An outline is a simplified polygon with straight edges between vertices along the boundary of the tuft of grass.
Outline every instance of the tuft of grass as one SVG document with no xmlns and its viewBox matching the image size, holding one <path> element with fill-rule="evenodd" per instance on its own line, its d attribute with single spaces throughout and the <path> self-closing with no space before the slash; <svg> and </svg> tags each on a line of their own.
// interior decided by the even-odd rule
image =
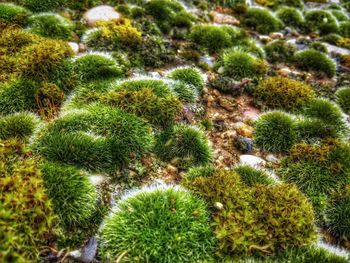
<svg viewBox="0 0 350 263">
<path fill-rule="evenodd" d="M 263 60 L 255 57 L 249 53 L 239 49 L 234 49 L 232 50 L 228 50 L 223 53 L 220 63 L 223 65 L 224 75 L 231 77 L 237 80 L 240 80 L 244 78 L 251 78 L 263 76 L 267 73 L 267 63 Z"/>
<path fill-rule="evenodd" d="M 151 127 L 141 119 L 135 116 L 114 108 L 107 106 L 93 104 L 80 111 L 68 113 L 57 119 L 42 130 L 33 146 L 38 151 L 50 161 L 56 161 L 74 165 L 83 168 L 95 171 L 113 171 L 124 166 L 132 160 L 141 157 L 150 151 L 153 146 L 153 137 L 151 134 Z"/>
<path fill-rule="evenodd" d="M 290 27 L 299 29 L 300 28 L 304 25 L 304 19 L 303 15 L 297 8 L 289 7 L 280 7 L 282 8 L 278 9 L 276 14 L 278 18 L 282 21 L 285 26 L 289 26 Z"/>
<path fill-rule="evenodd" d="M 232 47 L 235 41 L 241 38 L 241 33 L 238 29 L 228 26 L 217 26 L 211 25 L 201 24 L 193 27 L 189 35 L 189 39 L 194 43 L 202 47 L 208 49 L 209 53 L 214 53 L 219 51 L 222 49 Z"/>
<path fill-rule="evenodd" d="M 290 115 L 283 112 L 277 111 L 266 113 L 259 117 L 254 124 L 255 128 L 254 138 L 257 145 L 263 149 L 267 151 L 277 152 L 284 151 L 288 151 L 293 145 L 296 141 L 297 137 L 295 122 Z"/>
<path fill-rule="evenodd" d="M 196 19 L 195 16 L 187 12 L 180 2 L 176 0 L 152 0 L 147 2 L 145 6 L 146 13 L 152 16 L 163 33 L 167 33 L 174 27 L 185 27 L 189 28 Z"/>
<path fill-rule="evenodd" d="M 326 219 L 326 223 L 329 230 L 332 234 L 338 237 L 343 240 L 348 240 L 350 236 L 350 183 L 342 189 L 333 193 L 332 194 L 329 200 L 327 207 L 325 211 Z"/>
<path fill-rule="evenodd" d="M 334 16 L 329 11 L 323 10 L 311 10 L 305 13 L 305 28 L 306 28 L 308 32 L 317 32 L 321 34 L 321 35 L 325 35 L 331 33 L 337 33 L 339 29 L 338 26 L 337 22 Z"/>
<path fill-rule="evenodd" d="M 167 76 L 168 78 L 180 81 L 190 85 L 193 85 L 198 91 L 202 91 L 204 85 L 204 81 L 200 71 L 195 68 L 186 67 L 182 68 L 178 68 L 171 71 Z"/>
<path fill-rule="evenodd" d="M 342 109 L 346 114 L 350 114 L 350 87 L 345 87 L 338 89 L 335 94 L 336 96 L 336 101 L 337 103 Z"/>
<path fill-rule="evenodd" d="M 29 113 L 19 113 L 17 114 L 9 115 L 0 117 L 0 140 L 5 140 L 13 138 L 26 139 L 34 133 L 34 131 L 40 122 L 39 118 L 33 114 Z"/>
<path fill-rule="evenodd" d="M 88 174 L 74 167 L 46 161 L 41 165 L 41 170 L 43 174 L 43 180 L 49 196 L 52 200 L 55 213 L 59 218 L 59 224 L 65 229 L 77 228 L 83 226 L 91 217 L 96 209 L 97 203 L 97 192 L 95 188 L 89 180 Z"/>
<path fill-rule="evenodd" d="M 326 99 L 319 98 L 315 98 L 306 103 L 303 109 L 303 113 L 306 117 L 313 118 L 317 119 L 322 121 L 327 128 L 330 129 L 332 134 L 337 135 L 337 137 L 342 137 L 348 133 L 348 129 L 343 117 L 341 109 L 335 104 Z"/>
<path fill-rule="evenodd" d="M 214 248 L 214 241 L 211 229 L 209 223 L 209 215 L 206 209 L 204 202 L 181 188 L 170 187 L 164 188 L 147 189 L 121 200 L 117 205 L 117 209 L 105 221 L 102 226 L 99 236 L 99 243 L 101 255 L 104 260 L 114 260 L 122 255 L 124 261 L 131 262 L 141 261 L 142 262 L 160 262 L 164 263 L 194 261 L 203 262 L 212 260 Z"/>
<path fill-rule="evenodd" d="M 88 54 L 79 57 L 75 60 L 74 65 L 74 70 L 78 77 L 81 81 L 85 82 L 93 80 L 100 80 L 113 78 L 117 78 L 123 76 L 123 73 L 121 68 L 115 60 L 111 58 L 98 54 Z"/>
<path fill-rule="evenodd" d="M 258 184 L 267 185 L 271 185 L 275 183 L 275 182 L 269 175 L 264 172 L 260 170 L 258 170 L 250 166 L 245 165 L 241 165 L 236 167 L 235 166 L 234 171 L 237 172 L 240 176 L 242 181 L 248 186 L 254 186 Z"/>
<path fill-rule="evenodd" d="M 277 18 L 269 10 L 261 8 L 251 7 L 252 8 L 248 8 L 243 18 L 243 23 L 244 25 L 257 31 L 262 34 L 267 34 L 267 33 L 279 31 L 282 27 L 282 22 Z"/>
<path fill-rule="evenodd" d="M 309 70 L 313 71 L 318 74 L 326 75 L 328 77 L 333 77 L 336 73 L 336 66 L 334 62 L 322 52 L 313 49 L 309 49 L 307 50 L 301 51 L 296 53 L 294 57 L 295 62 L 297 66 L 301 69 L 305 70 Z"/>
<path fill-rule="evenodd" d="M 212 153 L 210 148 L 208 144 L 208 140 L 205 135 L 202 131 L 194 127 L 189 126 L 180 124 L 181 125 L 175 125 L 166 129 L 158 136 L 155 147 L 155 151 L 160 158 L 165 161 L 171 161 L 183 167 L 186 167 L 194 165 L 196 166 L 205 165 L 209 163 L 212 157 Z"/>
<path fill-rule="evenodd" d="M 290 62 L 293 60 L 294 54 L 297 50 L 296 46 L 285 41 L 281 40 L 277 40 L 267 44 L 264 48 L 264 49 L 266 53 L 266 58 L 269 62 L 273 63 L 278 62 Z"/>
<path fill-rule="evenodd" d="M 31 16 L 28 20 L 29 28 L 29 32 L 37 34 L 41 36 L 56 39 L 68 40 L 72 37 L 73 24 L 67 19 L 57 14 L 51 13 L 42 13 Z"/>
<path fill-rule="evenodd" d="M 290 183 L 295 183 L 303 192 L 309 196 L 315 207 L 318 211 L 318 217 L 322 218 L 325 207 L 322 203 L 324 203 L 332 192 L 342 188 L 350 182 L 350 179 L 348 174 L 350 157 L 350 146 L 343 142 L 333 139 L 323 140 L 320 144 L 313 145 L 305 143 L 297 144 L 293 146 L 289 153 L 289 156 L 282 160 L 281 166 L 277 171 L 278 175 L 284 180 Z"/>
<path fill-rule="evenodd" d="M 22 26 L 26 24 L 27 23 L 27 19 L 30 14 L 29 10 L 21 6 L 10 3 L 0 3 L 0 22 L 3 23 L 10 25 L 17 25 Z"/>
</svg>

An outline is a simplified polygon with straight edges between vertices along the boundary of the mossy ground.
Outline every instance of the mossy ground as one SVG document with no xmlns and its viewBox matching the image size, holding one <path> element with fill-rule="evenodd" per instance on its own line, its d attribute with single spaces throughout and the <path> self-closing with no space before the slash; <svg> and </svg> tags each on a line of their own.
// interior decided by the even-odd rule
<svg viewBox="0 0 350 263">
<path fill-rule="evenodd" d="M 346 262 L 350 247 L 349 221 L 350 148 L 349 141 L 349 60 L 349 4 L 311 3 L 299 0 L 258 0 L 252 5 L 243 1 L 171 0 L 80 1 L 60 0 L 17 0 L 10 4 L 0 2 L 0 262 L 64 262 L 69 261 L 170 262 Z M 112 19 L 95 22 L 90 20 L 85 11 L 102 4 L 109 5 L 110 12 L 120 12 Z M 333 253 L 318 247 L 316 237 L 342 247 L 346 252 Z M 256 164 L 243 162 L 247 158 Z"/>
</svg>

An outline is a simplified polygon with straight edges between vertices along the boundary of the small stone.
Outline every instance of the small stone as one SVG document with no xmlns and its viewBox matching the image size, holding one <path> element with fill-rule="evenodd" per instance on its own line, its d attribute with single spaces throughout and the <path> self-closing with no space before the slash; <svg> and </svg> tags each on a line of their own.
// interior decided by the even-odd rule
<svg viewBox="0 0 350 263">
<path fill-rule="evenodd" d="M 203 56 L 199 58 L 199 62 L 201 63 L 205 63 L 206 64 L 211 68 L 215 67 L 214 66 L 215 59 L 213 57 L 207 56 Z"/>
<path fill-rule="evenodd" d="M 267 43 L 271 42 L 272 40 L 272 38 L 268 36 L 264 35 L 260 35 L 259 38 L 259 39 L 261 42 L 266 44 Z"/>
<path fill-rule="evenodd" d="M 259 157 L 251 155 L 241 155 L 239 158 L 241 164 L 251 166 L 257 168 L 263 167 L 266 163 L 266 161 Z"/>
<path fill-rule="evenodd" d="M 237 107 L 237 103 L 236 105 L 235 101 L 230 100 L 226 98 L 220 97 L 219 99 L 219 103 L 221 107 L 230 112 L 234 111 Z"/>
<path fill-rule="evenodd" d="M 93 175 L 89 176 L 89 178 L 92 184 L 96 186 L 99 185 L 101 185 L 106 179 L 106 177 L 102 175 Z"/>
<path fill-rule="evenodd" d="M 208 95 L 206 99 L 207 103 L 207 106 L 210 107 L 211 107 L 213 103 L 215 100 L 215 99 L 212 95 Z"/>
<path fill-rule="evenodd" d="M 219 202 L 215 202 L 214 205 L 215 208 L 219 210 L 222 210 L 224 208 L 223 204 Z"/>
<path fill-rule="evenodd" d="M 88 25 L 92 27 L 96 25 L 97 22 L 102 21 L 106 21 L 111 20 L 118 19 L 121 17 L 119 13 L 112 7 L 107 5 L 100 5 L 102 6 L 97 6 L 89 10 L 83 15 L 83 19 L 85 20 Z"/>
<path fill-rule="evenodd" d="M 230 15 L 224 14 L 219 13 L 214 11 L 214 12 L 209 13 L 211 14 L 213 18 L 213 22 L 219 24 L 224 24 L 239 25 L 240 23 L 241 22 L 234 17 Z"/>
<path fill-rule="evenodd" d="M 219 97 L 220 96 L 221 96 L 220 92 L 216 89 L 214 89 L 213 92 L 214 95 Z"/>
<path fill-rule="evenodd" d="M 72 49 L 75 54 L 78 54 L 79 52 L 79 44 L 75 42 L 68 42 L 69 45 Z"/>
<path fill-rule="evenodd" d="M 219 68 L 218 71 L 219 74 L 223 74 L 225 72 L 225 68 L 223 66 Z"/>
<path fill-rule="evenodd" d="M 260 111 L 256 108 L 252 108 L 254 107 L 247 106 L 244 110 L 242 114 L 243 120 L 253 120 L 253 121 L 259 118 L 260 114 Z"/>
<path fill-rule="evenodd" d="M 237 134 L 242 136 L 245 137 L 252 137 L 254 131 L 253 127 L 250 126 L 242 122 L 236 122 L 238 123 L 234 123 L 233 127 L 237 132 Z"/>
<path fill-rule="evenodd" d="M 265 159 L 270 162 L 277 163 L 279 162 L 277 161 L 279 161 L 277 157 L 276 157 L 272 154 L 268 154 Z"/>
<path fill-rule="evenodd" d="M 284 37 L 285 36 L 281 33 L 279 32 L 273 32 L 269 34 L 269 38 L 270 37 L 273 39 L 283 39 Z"/>
<path fill-rule="evenodd" d="M 168 164 L 166 168 L 166 170 L 169 174 L 174 175 L 178 173 L 178 171 L 177 167 L 176 167 L 172 165 Z"/>
<path fill-rule="evenodd" d="M 85 45 L 83 43 L 79 43 L 79 52 L 85 52 L 87 50 Z"/>
<path fill-rule="evenodd" d="M 240 136 L 238 136 L 235 142 L 235 147 L 243 153 L 251 153 L 253 150 L 253 141 L 252 139 Z"/>
<path fill-rule="evenodd" d="M 287 67 L 284 67 L 278 70 L 278 74 L 282 76 L 287 77 L 291 74 L 292 71 Z"/>
</svg>

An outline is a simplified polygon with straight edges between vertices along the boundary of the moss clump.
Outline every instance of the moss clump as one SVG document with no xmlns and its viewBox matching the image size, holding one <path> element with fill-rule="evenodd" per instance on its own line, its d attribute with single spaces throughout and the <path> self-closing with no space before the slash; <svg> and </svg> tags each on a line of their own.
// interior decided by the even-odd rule
<svg viewBox="0 0 350 263">
<path fill-rule="evenodd" d="M 192 85 L 188 84 L 184 82 L 178 81 L 174 81 L 170 85 L 175 94 L 180 100 L 181 101 L 185 103 L 193 103 L 195 102 L 197 98 L 199 93 L 197 89 L 197 88 Z"/>
<path fill-rule="evenodd" d="M 37 91 L 38 91 L 40 87 L 39 83 L 33 81 L 21 80 L 20 79 L 0 85 L 0 113 L 4 115 L 24 111 L 29 111 L 37 109 L 37 104 L 35 99 L 35 95 Z"/>
<path fill-rule="evenodd" d="M 350 114 L 350 88 L 348 87 L 344 87 L 339 89 L 338 89 L 335 94 L 336 96 L 336 101 L 337 103 L 342 109 L 345 113 Z"/>
<path fill-rule="evenodd" d="M 237 39 L 239 39 L 241 34 L 240 31 L 232 27 L 226 26 L 203 25 L 197 25 L 192 28 L 188 38 L 194 43 L 204 48 L 208 49 L 211 54 L 225 48 L 233 47 L 232 46 Z"/>
<path fill-rule="evenodd" d="M 299 81 L 283 77 L 269 77 L 264 80 L 255 88 L 254 93 L 254 97 L 265 105 L 270 108 L 276 108 L 288 110 L 299 110 L 309 100 L 314 97 L 314 92 L 311 86 Z"/>
<path fill-rule="evenodd" d="M 121 77 L 123 74 L 122 69 L 114 59 L 109 57 L 97 54 L 89 54 L 78 57 L 75 61 L 74 66 L 74 70 L 80 80 L 84 82 L 86 81 L 97 80 Z"/>
<path fill-rule="evenodd" d="M 52 11 L 58 8 L 63 6 L 66 1 L 67 0 L 15 0 L 17 3 L 26 7 L 32 11 L 35 12 L 37 12 Z"/>
<path fill-rule="evenodd" d="M 283 7 L 279 9 L 276 14 L 278 18 L 282 21 L 285 26 L 288 26 L 294 28 L 300 28 L 303 26 L 304 22 L 304 18 L 302 14 L 298 9 L 290 7 Z"/>
<path fill-rule="evenodd" d="M 131 25 L 131 21 L 127 19 L 121 18 L 122 19 L 107 21 L 101 21 L 96 24 L 97 28 L 96 30 L 93 30 L 87 33 L 84 40 L 88 46 L 95 50 L 116 51 L 123 49 L 128 50 L 134 50 L 140 47 L 142 41 L 141 32 Z"/>
<path fill-rule="evenodd" d="M 285 181 L 296 183 L 302 191 L 311 196 L 316 196 L 322 194 L 329 194 L 332 190 L 340 187 L 349 182 L 349 176 L 347 172 L 349 165 L 347 162 L 350 158 L 349 151 L 350 150 L 349 146 L 336 141 L 329 141 L 319 145 L 301 144 L 297 144 L 291 149 L 289 158 L 285 159 L 281 167 L 278 172 Z"/>
<path fill-rule="evenodd" d="M 313 214 L 312 209 L 306 198 L 298 191 L 296 187 L 289 185 L 264 185 L 260 184 L 250 187 L 244 184 L 241 180 L 240 176 L 234 171 L 229 171 L 219 170 L 208 176 L 197 176 L 190 180 L 185 180 L 184 185 L 197 194 L 203 197 L 211 207 L 216 208 L 213 212 L 213 221 L 212 226 L 214 230 L 214 234 L 218 241 L 218 253 L 221 257 L 230 256 L 237 258 L 247 256 L 263 256 L 276 251 L 280 251 L 290 247 L 292 248 L 299 247 L 309 244 L 315 240 L 316 236 L 315 230 L 313 224 Z M 217 201 L 221 203 L 222 208 L 218 209 Z"/>
<path fill-rule="evenodd" d="M 157 68 L 161 68 L 163 66 L 167 63 L 174 61 L 174 51 L 168 48 L 169 43 L 162 38 L 158 36 L 147 35 L 143 38 L 140 50 L 136 55 L 142 62 L 145 67 Z M 149 52 L 150 49 L 153 52 Z"/>
<path fill-rule="evenodd" d="M 29 29 L 30 32 L 37 34 L 41 36 L 46 37 L 57 39 L 68 40 L 70 39 L 72 34 L 73 24 L 68 20 L 57 14 L 52 13 L 44 13 L 40 14 L 34 15 L 28 19 Z"/>
<path fill-rule="evenodd" d="M 266 53 L 266 58 L 269 62 L 273 63 L 278 62 L 291 62 L 293 58 L 294 54 L 297 50 L 296 46 L 285 41 L 281 40 L 277 40 L 270 43 L 264 47 L 264 49 Z"/>
<path fill-rule="evenodd" d="M 310 46 L 310 48 L 314 49 L 321 52 L 326 53 L 328 52 L 328 50 L 326 46 L 320 42 L 313 42 Z"/>
<path fill-rule="evenodd" d="M 185 67 L 183 68 L 178 68 L 174 70 L 171 71 L 167 76 L 168 78 L 180 81 L 190 85 L 193 85 L 198 91 L 202 91 L 204 85 L 204 81 L 200 71 L 198 69 L 194 68 Z"/>
<path fill-rule="evenodd" d="M 223 68 L 223 74 L 234 79 L 239 80 L 245 78 L 250 78 L 262 76 L 266 74 L 267 70 L 267 65 L 265 61 L 255 57 L 249 53 L 239 49 L 232 49 L 234 50 L 229 50 L 224 53 L 218 65 L 222 64 Z"/>
<path fill-rule="evenodd" d="M 329 200 L 329 202 L 325 211 L 326 219 L 326 223 L 330 232 L 334 235 L 344 240 L 348 240 L 350 236 L 350 186 L 349 184 L 342 189 L 332 194 Z"/>
<path fill-rule="evenodd" d="M 145 119 L 149 122 L 156 125 L 166 126 L 174 122 L 176 117 L 179 115 L 182 109 L 182 104 L 178 98 L 173 95 L 169 95 L 162 97 L 157 96 L 150 88 L 145 88 L 138 91 L 123 90 L 115 91 L 109 91 L 106 95 L 102 96 L 102 101 L 112 106 L 117 107 L 127 112 L 132 113 L 140 117 Z"/>
<path fill-rule="evenodd" d="M 277 254 L 275 257 L 276 261 L 272 262 L 280 262 L 285 263 L 289 262 L 308 263 L 312 262 L 329 263 L 345 263 L 349 261 L 347 259 L 334 253 L 330 252 L 326 249 L 314 246 L 302 248 L 296 249 L 290 249 Z"/>
<path fill-rule="evenodd" d="M 5 85 L 0 85 L 0 92 L 1 96 L 0 101 L 0 114 L 9 114 L 26 111 L 33 111 L 45 118 L 50 118 L 56 115 L 65 96 L 63 91 L 54 84 L 45 82 L 40 83 L 37 81 L 19 79 L 3 84 Z"/>
<path fill-rule="evenodd" d="M 254 124 L 255 128 L 254 138 L 257 145 L 263 149 L 269 151 L 277 152 L 282 151 L 286 151 L 290 149 L 296 141 L 297 135 L 294 121 L 291 116 L 283 112 L 276 111 L 272 112 L 266 113 L 259 117 Z"/>
<path fill-rule="evenodd" d="M 192 14 L 186 12 L 185 8 L 176 0 L 152 0 L 147 3 L 145 7 L 146 13 L 152 16 L 155 20 L 158 26 L 164 33 L 168 33 L 171 29 L 171 28 L 176 26 L 179 27 L 190 27 L 196 19 Z"/>
<path fill-rule="evenodd" d="M 244 25 L 257 31 L 262 34 L 273 32 L 280 30 L 282 26 L 282 22 L 266 9 L 251 7 L 253 8 L 248 8 L 247 12 L 244 14 L 243 23 Z"/>
<path fill-rule="evenodd" d="M 30 15 L 30 13 L 26 8 L 10 3 L 0 3 L 0 23 L 2 23 L 10 25 L 19 25 L 21 26 L 26 24 L 28 16 Z"/>
<path fill-rule="evenodd" d="M 312 10 L 305 13 L 305 28 L 310 32 L 317 32 L 323 35 L 331 33 L 337 33 L 338 31 L 338 26 L 336 20 L 331 13 L 325 10 Z"/>
<path fill-rule="evenodd" d="M 132 159 L 139 158 L 149 151 L 153 145 L 153 138 L 151 134 L 151 128 L 142 120 L 135 116 L 111 107 L 99 105 L 90 105 L 84 110 L 68 113 L 60 118 L 49 124 L 46 128 L 42 130 L 33 146 L 36 149 L 50 161 L 56 161 L 74 165 L 83 168 L 95 171 L 114 171 L 130 162 Z"/>
<path fill-rule="evenodd" d="M 100 250 L 102 258 L 113 260 L 119 257 L 123 253 L 123 260 L 132 262 L 139 261 L 144 262 L 148 261 L 153 262 L 164 262 L 203 261 L 211 261 L 214 248 L 214 242 L 212 233 L 209 223 L 209 216 L 204 202 L 182 189 L 170 188 L 158 188 L 141 191 L 119 202 L 117 206 L 118 210 L 105 220 L 99 236 L 100 244 Z"/>
<path fill-rule="evenodd" d="M 336 129 L 331 129 L 329 125 L 321 120 L 319 119 L 301 117 L 297 119 L 296 127 L 298 136 L 298 141 L 303 141 L 311 143 L 315 143 L 318 142 L 323 139 L 330 138 L 335 138 L 339 136 L 338 131 L 337 133 Z"/>
<path fill-rule="evenodd" d="M 274 184 L 274 179 L 272 179 L 269 175 L 264 172 L 260 170 L 258 170 L 250 166 L 242 165 L 235 167 L 234 170 L 236 172 L 240 175 L 242 182 L 251 187 L 257 185 L 257 184 L 268 185 Z"/>
<path fill-rule="evenodd" d="M 342 137 L 348 133 L 348 129 L 346 124 L 343 118 L 341 110 L 337 105 L 325 99 L 316 98 L 309 101 L 305 106 L 303 110 L 304 115 L 310 118 L 314 118 L 322 121 L 326 127 L 330 130 L 332 134 L 336 135 L 338 137 Z"/>
<path fill-rule="evenodd" d="M 25 47 L 22 51 L 21 61 L 19 66 L 22 70 L 23 74 L 26 76 L 35 78 L 44 79 L 58 67 L 62 64 L 64 60 L 73 56 L 73 51 L 70 46 L 66 42 L 58 40 L 44 39 L 38 43 L 31 45 Z"/>
<path fill-rule="evenodd" d="M 176 164 L 186 168 L 192 165 L 200 166 L 208 164 L 212 157 L 211 149 L 208 144 L 208 140 L 203 132 L 193 127 L 186 125 L 176 125 L 171 127 L 170 127 L 161 133 L 158 138 L 155 146 L 155 150 L 157 154 L 162 160 L 175 162 Z"/>
<path fill-rule="evenodd" d="M 39 124 L 39 120 L 35 115 L 28 113 L 20 113 L 18 114 L 10 115 L 2 117 L 0 117 L 0 140 L 6 140 L 12 138 L 25 139 L 32 135 L 35 129 L 38 125 Z"/>
<path fill-rule="evenodd" d="M 338 22 L 346 22 L 349 18 L 343 11 L 339 10 L 331 10 L 332 15 L 336 18 Z"/>
<path fill-rule="evenodd" d="M 328 77 L 332 77 L 335 75 L 336 71 L 336 66 L 334 62 L 322 52 L 313 49 L 310 49 L 302 51 L 296 53 L 294 58 L 295 60 L 296 65 L 301 69 L 306 70 L 311 70 L 318 74 L 322 74 L 327 76 Z"/>
<path fill-rule="evenodd" d="M 132 91 L 139 91 L 145 88 L 148 88 L 152 90 L 156 95 L 160 97 L 164 97 L 169 95 L 173 95 L 173 93 L 168 84 L 163 81 L 164 80 L 152 79 L 134 79 L 136 80 L 131 79 L 133 80 L 128 80 L 121 83 L 114 89 L 117 91 L 121 90 Z"/>
<path fill-rule="evenodd" d="M 82 226 L 90 220 L 96 208 L 97 202 L 97 194 L 96 190 L 90 181 L 87 174 L 71 166 L 62 165 L 50 162 L 44 162 L 41 167 L 45 186 L 48 191 L 48 195 L 53 201 L 53 206 L 55 213 L 59 218 L 59 223 L 64 229 L 68 229 Z"/>
<path fill-rule="evenodd" d="M 344 37 L 345 38 L 350 38 L 350 21 L 348 21 L 340 23 L 339 30 L 340 35 Z"/>
<path fill-rule="evenodd" d="M 52 208 L 51 202 L 46 193 L 40 171 L 37 166 L 34 160 L 28 158 L 22 144 L 16 140 L 10 140 L 6 141 L 0 141 L 0 190 L 1 194 L 0 199 L 0 262 L 37 262 L 39 254 L 43 246 L 48 246 L 52 240 L 53 234 L 55 230 L 55 219 Z"/>
</svg>

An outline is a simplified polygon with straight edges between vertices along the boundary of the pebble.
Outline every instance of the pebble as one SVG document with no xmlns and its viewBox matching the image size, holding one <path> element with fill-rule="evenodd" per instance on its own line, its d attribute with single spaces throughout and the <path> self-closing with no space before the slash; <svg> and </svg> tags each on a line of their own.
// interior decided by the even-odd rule
<svg viewBox="0 0 350 263">
<path fill-rule="evenodd" d="M 75 54 L 78 54 L 80 49 L 79 46 L 79 44 L 75 42 L 70 42 L 68 43 L 69 45 L 72 49 Z"/>
<path fill-rule="evenodd" d="M 211 14 L 213 18 L 213 22 L 219 24 L 224 24 L 239 25 L 240 23 L 240 21 L 234 17 L 230 15 L 224 14 L 219 13 L 214 11 L 214 12 L 209 13 Z"/>
<path fill-rule="evenodd" d="M 174 175 L 178 173 L 178 168 L 172 165 L 168 164 L 166 168 L 166 170 L 169 174 Z"/>
<path fill-rule="evenodd" d="M 222 210 L 224 206 L 223 205 L 223 204 L 219 202 L 215 202 L 214 205 L 215 208 L 219 210 Z"/>
<path fill-rule="evenodd" d="M 266 161 L 259 157 L 252 155 L 241 155 L 239 158 L 240 162 L 242 165 L 246 165 L 251 166 L 257 168 L 262 168 L 266 163 Z"/>
<path fill-rule="evenodd" d="M 97 6 L 89 10 L 83 15 L 83 19 L 85 20 L 88 25 L 92 27 L 95 26 L 97 22 L 102 21 L 106 21 L 111 20 L 118 19 L 122 16 L 112 7 L 107 5 L 100 5 L 102 6 Z"/>
<path fill-rule="evenodd" d="M 273 32 L 269 34 L 269 37 L 273 39 L 283 39 L 284 37 L 284 35 L 282 33 L 278 32 Z"/>
<path fill-rule="evenodd" d="M 265 159 L 270 162 L 277 163 L 279 162 L 277 161 L 279 161 L 277 157 L 276 157 L 272 154 L 268 154 Z"/>
</svg>

